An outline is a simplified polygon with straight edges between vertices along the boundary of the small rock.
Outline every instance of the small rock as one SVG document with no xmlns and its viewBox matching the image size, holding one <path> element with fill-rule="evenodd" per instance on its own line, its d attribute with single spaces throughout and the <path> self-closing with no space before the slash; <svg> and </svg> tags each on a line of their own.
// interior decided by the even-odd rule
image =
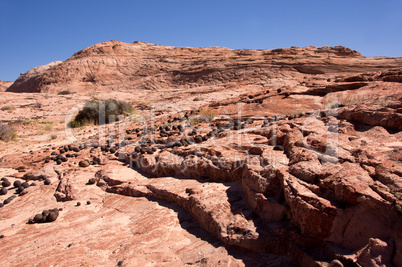
<svg viewBox="0 0 402 267">
<path fill-rule="evenodd" d="M 88 161 L 84 160 L 82 161 L 80 161 L 79 164 L 80 167 L 88 167 L 90 165 Z"/>
<path fill-rule="evenodd" d="M 40 223 L 42 220 L 42 216 L 43 218 L 42 214 L 36 214 L 33 219 L 33 222 L 36 223 Z"/>
<path fill-rule="evenodd" d="M 2 186 L 5 187 L 9 187 L 11 184 L 11 182 L 7 180 L 5 180 L 2 182 Z"/>
<path fill-rule="evenodd" d="M 50 211 L 48 210 L 44 210 L 42 213 L 42 214 L 43 217 L 47 217 L 49 215 Z"/>
<path fill-rule="evenodd" d="M 54 212 L 56 211 L 52 211 L 47 215 L 46 219 L 48 222 L 52 222 L 56 220 L 58 216 L 58 213 Z"/>
<path fill-rule="evenodd" d="M 7 189 L 3 187 L 3 188 L 0 189 L 0 195 L 6 195 L 8 191 Z"/>
<path fill-rule="evenodd" d="M 19 194 L 24 191 L 25 188 L 21 186 L 19 186 L 16 191 L 17 194 Z"/>
<path fill-rule="evenodd" d="M 284 150 L 283 146 L 279 145 L 276 145 L 273 150 L 280 151 L 284 151 Z"/>
</svg>

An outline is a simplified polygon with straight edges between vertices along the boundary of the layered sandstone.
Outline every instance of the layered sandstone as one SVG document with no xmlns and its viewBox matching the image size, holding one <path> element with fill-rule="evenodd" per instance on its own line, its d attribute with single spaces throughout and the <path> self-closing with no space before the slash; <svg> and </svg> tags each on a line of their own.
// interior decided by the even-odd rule
<svg viewBox="0 0 402 267">
<path fill-rule="evenodd" d="M 13 184 L 15 180 L 36 184 L 22 190 L 11 185 L 0 200 L 10 202 L 0 208 L 2 265 L 80 265 L 127 266 L 149 265 L 244 266 L 402 266 L 402 127 L 401 58 L 365 58 L 355 51 L 342 47 L 314 47 L 265 50 L 232 50 L 224 48 L 177 48 L 138 43 L 105 42 L 80 51 L 68 60 L 31 70 L 14 83 L 10 91 L 29 91 L 38 93 L 19 94 L 3 93 L 3 100 L 16 99 L 16 110 L 1 113 L 11 123 L 16 124 L 31 113 L 43 120 L 56 112 L 59 118 L 69 114 L 71 107 L 95 97 L 125 99 L 137 107 L 138 115 L 107 126 L 91 127 L 58 133 L 75 137 L 73 143 L 60 137 L 50 143 L 39 143 L 35 149 L 17 151 L 9 146 L 0 160 L 0 174 Z M 36 213 L 53 208 L 62 208 L 56 221 L 42 224 L 26 224 Z M 65 88 L 80 92 L 67 96 L 53 95 Z M 32 106 L 29 101 L 40 101 L 42 107 Z M 138 103 L 138 99 L 154 102 Z M 22 145 L 18 139 L 12 145 Z M 205 116 L 214 110 L 214 116 Z"/>
<path fill-rule="evenodd" d="M 270 86 L 273 80 L 287 77 L 290 81 L 307 74 L 311 75 L 326 74 L 334 75 L 345 72 L 354 73 L 368 72 L 400 67 L 402 59 L 398 58 L 363 58 L 360 53 L 345 47 L 295 47 L 284 49 L 251 50 L 247 49 L 237 50 L 216 47 L 206 48 L 170 47 L 139 42 L 127 43 L 116 41 L 110 41 L 97 44 L 77 52 L 70 58 L 62 62 L 56 62 L 36 68 L 21 75 L 7 91 L 12 92 L 33 92 L 56 93 L 66 89 L 75 92 L 96 90 L 97 91 L 134 91 L 139 89 L 158 90 L 165 88 L 188 88 L 212 85 L 215 86 L 243 82 Z M 395 76 L 400 77 L 400 73 Z"/>
</svg>

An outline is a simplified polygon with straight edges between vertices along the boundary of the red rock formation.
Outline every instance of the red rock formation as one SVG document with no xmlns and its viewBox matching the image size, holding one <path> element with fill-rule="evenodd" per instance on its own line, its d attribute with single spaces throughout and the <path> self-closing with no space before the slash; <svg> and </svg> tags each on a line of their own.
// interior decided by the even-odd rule
<svg viewBox="0 0 402 267">
<path fill-rule="evenodd" d="M 78 52 L 65 61 L 54 63 L 34 69 L 20 76 L 7 91 L 12 92 L 43 92 L 56 93 L 66 89 L 75 92 L 96 90 L 107 91 L 112 89 L 121 91 L 125 89 L 129 91 L 139 89 L 156 90 L 164 88 L 181 88 L 196 87 L 208 85 L 221 85 L 236 82 L 246 81 L 250 83 L 269 84 L 271 79 L 286 77 L 301 77 L 305 74 L 334 74 L 346 71 L 351 74 L 401 66 L 401 59 L 373 58 L 364 58 L 357 52 L 341 46 L 333 47 L 313 47 L 264 50 L 234 50 L 216 47 L 206 48 L 172 47 L 136 42 L 130 44 L 117 41 L 101 42 Z M 401 76 L 400 72 L 387 74 L 383 78 L 380 74 L 378 79 L 393 81 Z"/>
<path fill-rule="evenodd" d="M 68 88 L 104 90 L 119 83 L 122 90 L 180 87 L 168 101 L 189 97 L 184 88 L 210 85 L 199 92 L 201 98 L 212 90 L 225 95 L 224 99 L 212 98 L 201 110 L 215 109 L 218 114 L 210 124 L 197 119 L 196 107 L 187 117 L 182 113 L 170 113 L 170 117 L 149 112 L 146 129 L 140 122 L 119 122 L 109 127 L 127 127 L 121 132 L 107 133 L 98 128 L 92 128 L 92 137 L 78 138 L 77 144 L 63 145 L 22 154 L 11 153 L 0 158 L 0 169 L 10 181 L 26 180 L 37 185 L 26 188 L 1 209 L 0 234 L 6 235 L 0 242 L 6 259 L 0 259 L 0 264 L 44 264 L 142 265 L 149 264 L 193 265 L 324 266 L 360 265 L 367 266 L 402 265 L 402 156 L 400 58 L 364 58 L 358 52 L 342 47 L 314 47 L 265 50 L 233 50 L 222 48 L 177 48 L 138 43 L 105 42 L 83 50 L 64 62 L 29 72 L 12 86 L 10 91 L 55 92 Z M 26 226 L 26 221 L 40 211 L 56 207 L 64 208 L 55 222 Z M 0 201 L 8 199 L 18 189 L 10 188 Z M 172 126 L 185 125 L 182 132 Z M 79 162 L 87 162 L 88 167 L 80 167 Z M 50 185 L 44 185 L 44 179 L 50 179 Z M 230 95 L 240 88 L 242 93 Z M 162 125 L 170 129 L 159 130 Z"/>
</svg>

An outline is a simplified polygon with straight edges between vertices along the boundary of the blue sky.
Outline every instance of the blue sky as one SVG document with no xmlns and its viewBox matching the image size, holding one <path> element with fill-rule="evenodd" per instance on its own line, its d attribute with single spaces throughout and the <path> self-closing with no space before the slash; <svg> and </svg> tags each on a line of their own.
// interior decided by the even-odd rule
<svg viewBox="0 0 402 267">
<path fill-rule="evenodd" d="M 248 48 L 253 49 L 266 49 L 296 46 L 327 46 L 343 45 L 359 51 L 365 56 L 402 56 L 402 0 L 353 0 L 343 1 L 313 0 L 263 1 L 251 0 L 247 1 L 225 0 L 220 1 L 166 0 L 129 1 L 77 0 L 0 0 L 0 80 L 15 80 L 21 72 L 25 72 L 34 67 L 58 60 L 65 60 L 81 49 L 103 41 L 118 40 L 125 42 L 141 41 L 172 46 L 221 46 L 236 49 Z"/>
</svg>

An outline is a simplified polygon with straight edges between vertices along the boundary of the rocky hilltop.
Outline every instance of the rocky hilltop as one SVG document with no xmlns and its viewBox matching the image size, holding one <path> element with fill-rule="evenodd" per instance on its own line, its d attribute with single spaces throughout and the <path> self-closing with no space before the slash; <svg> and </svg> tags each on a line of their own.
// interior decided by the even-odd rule
<svg viewBox="0 0 402 267">
<path fill-rule="evenodd" d="M 163 266 L 402 266 L 402 58 L 367 58 L 346 47 L 315 47 L 256 50 L 234 50 L 223 48 L 176 48 L 137 42 L 130 44 L 112 41 L 98 44 L 76 53 L 70 59 L 35 68 L 22 75 L 1 95 L 0 106 L 14 101 L 13 109 L 0 110 L 3 120 L 15 128 L 20 137 L 8 143 L 1 143 L 0 173 L 2 185 L 0 189 L 0 246 L 3 256 L 0 260 L 2 266 L 28 265 Z M 138 111 L 130 117 L 106 126 L 91 126 L 75 129 L 64 128 L 64 123 L 78 105 L 95 98 L 113 98 L 129 101 Z M 55 137 L 40 132 L 42 125 L 52 125 Z M 74 94 L 56 95 L 65 89 Z"/>
<path fill-rule="evenodd" d="M 215 86 L 243 82 L 268 86 L 276 79 L 302 77 L 307 74 L 327 74 L 334 75 L 345 72 L 354 73 L 377 71 L 401 66 L 402 58 L 364 58 L 359 52 L 343 47 L 314 47 L 261 50 L 234 50 L 216 47 L 206 48 L 171 47 L 138 42 L 128 44 L 117 41 L 110 41 L 97 44 L 80 51 L 65 61 L 53 63 L 33 69 L 21 75 L 7 91 L 12 92 L 33 92 L 56 93 L 63 89 L 78 92 L 91 90 L 104 91 L 114 90 L 123 91 L 129 91 L 141 89 L 152 90 L 167 88 L 188 88 L 211 85 Z"/>
</svg>

